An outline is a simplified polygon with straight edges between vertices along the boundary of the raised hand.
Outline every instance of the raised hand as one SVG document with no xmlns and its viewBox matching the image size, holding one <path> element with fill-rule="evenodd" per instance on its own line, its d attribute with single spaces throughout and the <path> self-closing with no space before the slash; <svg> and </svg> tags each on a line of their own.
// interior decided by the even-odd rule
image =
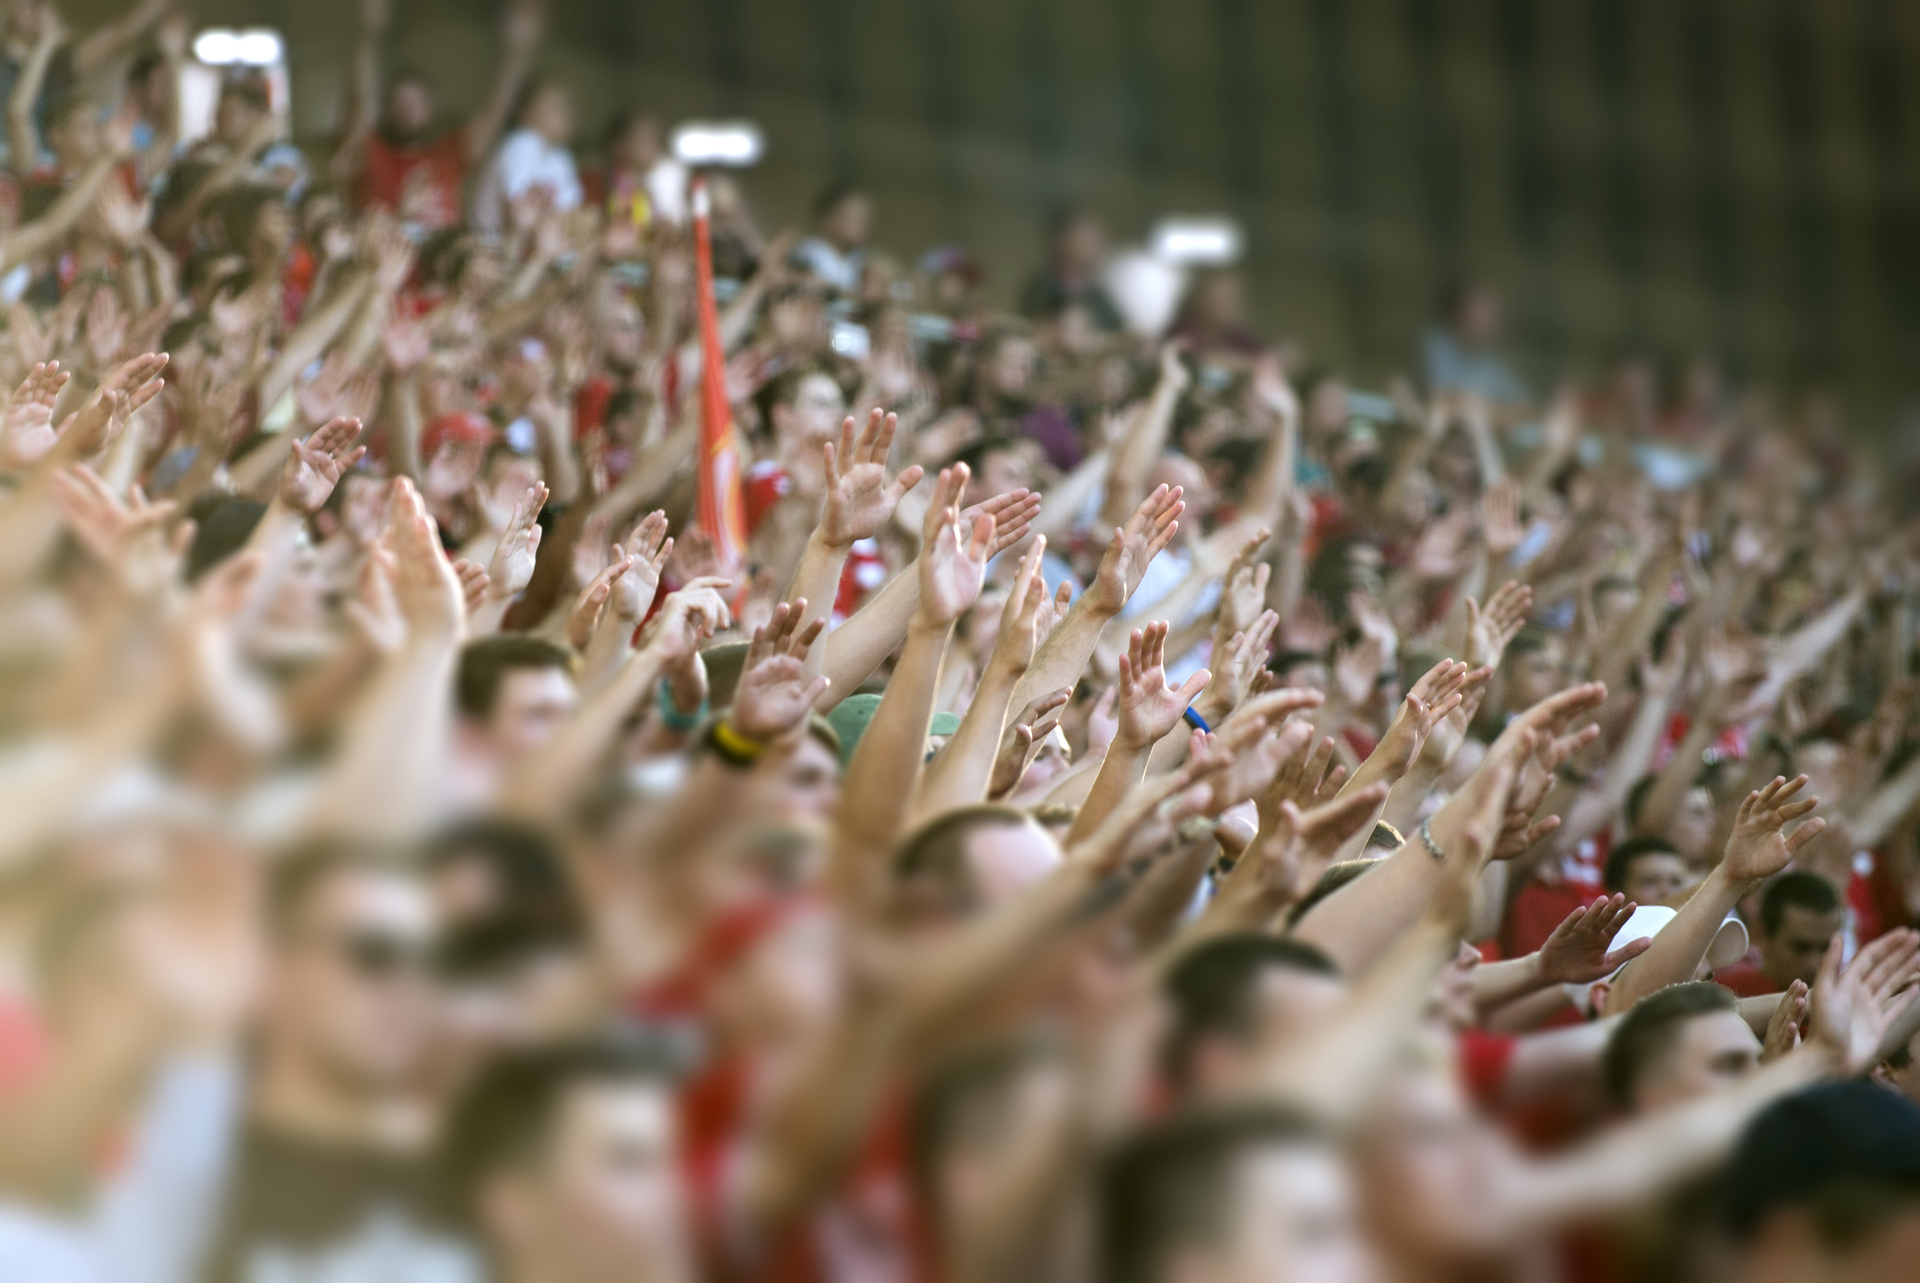
<svg viewBox="0 0 1920 1283">
<path fill-rule="evenodd" d="M 1046 545 L 1045 536 L 1038 536 L 1022 560 L 1003 608 L 1000 627 L 988 666 L 1007 678 L 1017 681 L 1029 668 L 1042 637 L 1040 616 L 1050 605 L 1047 590 L 1038 572 Z"/>
<path fill-rule="evenodd" d="M 303 441 L 291 441 L 291 453 L 280 480 L 278 497 L 285 506 L 293 511 L 311 515 L 324 506 L 342 475 L 365 455 L 366 447 L 353 445 L 361 431 L 361 420 L 341 417 L 329 420 Z"/>
<path fill-rule="evenodd" d="M 970 475 L 966 464 L 957 464 L 940 472 L 923 526 L 923 543 L 918 565 L 920 594 L 915 617 L 923 627 L 947 628 L 975 602 L 981 589 L 995 529 L 994 519 L 983 513 L 976 516 L 970 529 L 962 524 L 957 501 Z"/>
<path fill-rule="evenodd" d="M 821 537 L 830 547 L 848 547 L 859 539 L 873 537 L 893 514 L 903 496 L 917 485 L 925 471 L 920 465 L 910 465 L 889 481 L 886 462 L 898 424 L 898 416 L 876 408 L 856 436 L 856 422 L 850 415 L 843 422 L 839 446 L 829 441 L 822 445 L 827 481 L 826 501 L 819 528 Z"/>
<path fill-rule="evenodd" d="M 1610 975 L 1652 945 L 1650 938 L 1637 939 L 1610 951 L 1609 943 L 1638 907 L 1617 892 L 1612 897 L 1602 896 L 1570 913 L 1553 931 L 1536 955 L 1539 978 L 1545 983 L 1587 984 Z"/>
<path fill-rule="evenodd" d="M 1513 478 L 1502 478 L 1488 486 L 1481 499 L 1480 509 L 1482 538 L 1490 559 L 1496 565 L 1505 565 L 1522 540 L 1523 532 L 1519 519 L 1520 486 Z"/>
<path fill-rule="evenodd" d="M 1274 611 L 1264 611 L 1243 631 L 1237 630 L 1221 644 L 1216 646 L 1211 661 L 1213 676 L 1203 700 L 1213 721 L 1222 721 L 1253 692 L 1255 678 L 1265 670 L 1272 638 L 1279 625 L 1279 616 Z"/>
<path fill-rule="evenodd" d="M 393 559 L 393 587 L 396 600 L 414 638 L 457 641 L 462 632 L 465 614 L 465 592 L 440 542 L 436 526 L 413 483 L 404 477 L 392 482 L 390 520 L 382 541 Z"/>
<path fill-rule="evenodd" d="M 1468 620 L 1466 658 L 1471 665 L 1497 668 L 1506 647 L 1524 624 L 1531 610 L 1533 595 L 1531 587 L 1509 580 L 1496 591 L 1483 608 L 1471 596 L 1466 601 Z"/>
<path fill-rule="evenodd" d="M 672 554 L 675 541 L 667 535 L 668 523 L 663 511 L 655 510 L 641 520 L 621 546 L 619 559 L 627 568 L 612 579 L 611 608 L 620 619 L 634 622 L 644 618 L 654 599 L 663 569 Z"/>
<path fill-rule="evenodd" d="M 134 412 L 142 407 L 164 388 L 160 375 L 170 361 L 166 353 L 147 353 L 133 358 L 115 369 L 60 429 L 61 442 L 74 458 L 86 459 L 105 448 Z"/>
<path fill-rule="evenodd" d="M 701 577 L 668 596 L 643 637 L 643 645 L 657 649 L 668 665 L 684 659 L 715 633 L 731 626 L 732 616 L 722 593 L 732 587 L 732 581 L 717 577 Z"/>
<path fill-rule="evenodd" d="M 1160 485 L 1140 503 L 1124 527 L 1115 529 L 1088 593 L 1090 604 L 1110 614 L 1119 614 L 1138 587 L 1152 559 L 1169 544 L 1179 528 L 1178 518 L 1184 510 L 1181 488 Z"/>
<path fill-rule="evenodd" d="M 1271 532 L 1263 527 L 1244 544 L 1235 556 L 1223 579 L 1216 634 L 1228 635 L 1250 631 L 1264 609 L 1272 566 L 1260 559 L 1260 551 L 1271 537 Z"/>
<path fill-rule="evenodd" d="M 1764 1038 L 1760 1057 L 1761 1063 L 1768 1063 L 1786 1054 L 1799 1045 L 1808 1012 L 1810 990 L 1804 981 L 1795 978 L 1782 994 L 1768 1025 Z"/>
<path fill-rule="evenodd" d="M 1465 663 L 1443 659 L 1420 678 L 1402 701 L 1376 750 L 1382 757 L 1382 762 L 1396 777 L 1406 771 L 1418 757 L 1429 736 L 1440 722 L 1461 705 L 1468 679 L 1476 675 Z M 1485 681 L 1491 673 L 1479 673 L 1478 680 Z"/>
<path fill-rule="evenodd" d="M 1751 792 L 1741 804 L 1722 859 L 1726 874 L 1737 882 L 1750 882 L 1772 876 L 1786 868 L 1795 854 L 1825 827 L 1824 818 L 1809 819 L 1790 834 L 1783 833 L 1784 824 L 1813 812 L 1820 800 L 1812 796 L 1791 800 L 1809 781 L 1804 773 L 1789 781 L 1779 776 L 1762 788 Z"/>
<path fill-rule="evenodd" d="M 964 528 L 971 529 L 976 518 L 984 514 L 994 520 L 994 532 L 989 551 L 990 558 L 1019 542 L 1028 532 L 1042 505 L 1042 495 L 1023 488 L 1017 488 L 1004 494 L 992 497 L 963 510 L 960 515 Z"/>
<path fill-rule="evenodd" d="M 522 500 L 514 505 L 486 573 L 490 583 L 487 592 L 496 600 L 512 599 L 524 590 L 533 577 L 542 534 L 537 518 L 547 501 L 549 492 L 544 482 L 537 481 L 528 487 Z"/>
<path fill-rule="evenodd" d="M 762 741 L 777 739 L 801 726 L 830 683 L 825 675 L 806 680 L 804 665 L 805 655 L 826 625 L 822 618 L 800 628 L 806 605 L 803 598 L 777 605 L 769 623 L 755 630 L 736 690 L 729 720 L 741 736 Z"/>
<path fill-rule="evenodd" d="M 1263 830 L 1278 815 L 1282 803 L 1290 802 L 1302 812 L 1336 798 L 1346 775 L 1346 767 L 1333 763 L 1335 744 L 1331 737 L 1323 737 L 1316 744 L 1313 724 L 1302 721 L 1287 724 L 1281 731 L 1287 750 L 1279 768 L 1258 800 Z"/>
<path fill-rule="evenodd" d="M 1309 893 L 1345 844 L 1369 824 L 1390 789 L 1382 782 L 1304 810 L 1284 799 L 1270 817 L 1262 816 L 1259 836 L 1243 860 L 1253 862 L 1247 871 L 1257 883 L 1262 896 L 1276 906 L 1295 903 Z M 1223 895 L 1242 874 L 1238 864 L 1223 889 Z"/>
<path fill-rule="evenodd" d="M 452 563 L 454 571 L 460 582 L 469 619 L 479 610 L 486 600 L 492 580 L 485 567 L 466 559 L 455 559 Z"/>
<path fill-rule="evenodd" d="M 1882 1039 L 1898 1008 L 1889 1001 L 1910 979 L 1910 971 L 1920 944 L 1920 935 L 1901 927 L 1861 947 L 1850 966 L 1840 969 L 1844 938 L 1836 933 L 1823 959 L 1810 994 L 1809 1036 L 1834 1056 L 1841 1076 L 1856 1076 L 1870 1068 Z"/>
<path fill-rule="evenodd" d="M 125 501 L 89 467 L 81 463 L 57 472 L 50 479 L 52 499 L 72 534 L 111 572 L 122 588 L 137 598 L 150 598 L 177 580 L 194 524 L 184 521 L 168 539 L 165 528 L 178 509 L 172 501 L 150 502 L 138 486 Z"/>
<path fill-rule="evenodd" d="M 1034 747 L 1041 742 L 1059 725 L 1061 713 L 1072 694 L 1072 687 L 1067 687 L 1035 698 L 1011 720 L 1004 732 L 996 757 L 987 795 L 990 800 L 1003 797 L 1015 790 L 1024 774 Z"/>
<path fill-rule="evenodd" d="M 602 568 L 584 588 L 569 615 L 566 630 L 567 641 L 577 650 L 586 650 L 601 618 L 612 591 L 613 585 L 632 565 L 632 558 L 621 557 Z"/>
<path fill-rule="evenodd" d="M 57 361 L 36 363 L 15 393 L 0 428 L 0 468 L 22 472 L 46 455 L 58 439 L 52 420 L 55 403 L 71 376 Z"/>
<path fill-rule="evenodd" d="M 1137 750 L 1144 750 L 1174 729 L 1195 697 L 1204 688 L 1211 675 L 1204 669 L 1192 675 L 1178 689 L 1167 686 L 1165 668 L 1165 644 L 1171 625 L 1158 620 L 1130 633 L 1128 652 L 1119 659 L 1118 710 L 1119 726 L 1115 743 Z"/>
</svg>

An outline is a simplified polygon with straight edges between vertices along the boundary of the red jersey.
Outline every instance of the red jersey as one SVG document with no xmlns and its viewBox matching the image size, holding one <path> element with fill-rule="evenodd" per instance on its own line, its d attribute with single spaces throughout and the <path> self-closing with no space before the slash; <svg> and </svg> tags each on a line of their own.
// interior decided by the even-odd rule
<svg viewBox="0 0 1920 1283">
<path fill-rule="evenodd" d="M 376 131 L 368 137 L 364 160 L 355 192 L 356 205 L 362 209 L 377 207 L 393 211 L 405 220 L 435 231 L 461 223 L 462 194 L 468 166 L 465 129 L 455 129 L 430 142 L 412 147 L 395 146 Z"/>
</svg>

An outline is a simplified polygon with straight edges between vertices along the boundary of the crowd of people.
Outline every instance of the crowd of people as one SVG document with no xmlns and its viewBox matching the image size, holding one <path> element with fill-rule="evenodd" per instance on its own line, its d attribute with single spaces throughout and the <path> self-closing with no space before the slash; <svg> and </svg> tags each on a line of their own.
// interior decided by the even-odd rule
<svg viewBox="0 0 1920 1283">
<path fill-rule="evenodd" d="M 536 0 L 508 0 L 496 81 L 478 115 L 448 126 L 424 74 L 383 65 L 388 0 L 362 0 L 345 123 L 324 145 L 293 145 L 269 78 L 228 72 L 206 137 L 178 136 L 190 24 L 163 0 L 78 37 L 46 0 L 5 0 L 0 39 L 8 143 L 0 253 L 0 1141 L 0 1278 L 38 1283 L 572 1283 L 711 1280 L 1188 1283 L 1906 1279 L 1920 1250 L 1920 728 L 1912 673 L 1920 533 L 1824 399 L 1639 357 L 1544 393 L 1502 356 L 1498 293 L 1473 282 L 1447 293 L 1405 379 L 1370 390 L 1252 322 L 1230 266 L 1191 272 L 1172 321 L 1144 327 L 1094 210 L 1061 212 L 1025 285 L 988 281 L 964 247 L 885 253 L 885 214 L 856 183 L 826 187 L 804 232 L 763 237 L 741 183 L 711 172 L 698 202 L 654 112 L 623 113 L 581 161 L 568 86 L 530 76 L 546 18 Z M 701 526 L 703 369 L 723 360 L 747 542 Z M 709 202 L 718 353 L 701 342 L 696 204 Z"/>
</svg>

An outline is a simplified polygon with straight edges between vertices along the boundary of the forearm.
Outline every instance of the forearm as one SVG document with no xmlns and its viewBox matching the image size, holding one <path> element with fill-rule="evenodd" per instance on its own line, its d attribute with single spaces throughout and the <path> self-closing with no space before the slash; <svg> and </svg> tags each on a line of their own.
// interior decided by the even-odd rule
<svg viewBox="0 0 1920 1283">
<path fill-rule="evenodd" d="M 1133 744 L 1116 740 L 1107 751 L 1064 844 L 1069 848 L 1092 835 L 1133 789 L 1141 783 L 1148 767 L 1152 746 Z"/>
<path fill-rule="evenodd" d="M 917 822 L 946 810 L 985 801 L 1007 716 L 1016 677 L 1002 666 L 989 662 L 956 732 L 931 760 L 922 775 L 913 810 L 913 819 Z"/>
<path fill-rule="evenodd" d="M 1089 592 L 1081 595 L 1042 642 L 1029 669 L 1013 695 L 1016 706 L 1022 707 L 1040 694 L 1077 684 L 1084 671 L 1105 626 L 1114 616 L 1091 604 Z"/>
<path fill-rule="evenodd" d="M 1834 1074 L 1833 1057 L 1817 1045 L 1808 1045 L 1754 1072 L 1737 1085 L 1616 1128 L 1574 1154 L 1554 1161 L 1529 1165 L 1506 1189 L 1499 1210 L 1514 1242 L 1579 1221 L 1606 1218 L 1644 1204 L 1721 1160 L 1752 1116 L 1777 1098 Z"/>
<path fill-rule="evenodd" d="M 1718 730 L 1704 715 L 1697 715 L 1669 761 L 1662 769 L 1642 804 L 1633 829 L 1636 835 L 1663 835 L 1677 814 L 1701 769 L 1702 756 Z"/>
<path fill-rule="evenodd" d="M 1474 968 L 1471 977 L 1473 1000 L 1476 1010 L 1483 1014 L 1541 989 L 1548 983 L 1541 975 L 1538 951 L 1520 958 L 1481 964 Z"/>
<path fill-rule="evenodd" d="M 258 404 L 265 407 L 273 406 L 292 387 L 300 372 L 322 356 L 365 301 L 374 284 L 372 273 L 363 271 L 343 284 L 334 298 L 314 311 L 293 331 L 280 355 L 261 377 L 257 388 Z"/>
<path fill-rule="evenodd" d="M 419 838 L 437 818 L 451 732 L 451 693 L 459 640 L 457 636 L 412 637 L 384 666 L 353 718 L 336 760 L 313 800 L 305 826 L 310 833 L 354 839 L 405 842 Z"/>
<path fill-rule="evenodd" d="M 850 546 L 830 545 L 817 527 L 806 543 L 784 598 L 788 602 L 804 598 L 806 606 L 800 626 L 803 630 L 816 621 L 831 617 Z M 825 670 L 827 643 L 824 637 L 810 648 L 804 660 L 807 681 Z M 836 680 L 831 689 L 837 689 L 840 684 Z"/>
<path fill-rule="evenodd" d="M 1692 980 L 1725 918 L 1749 888 L 1745 882 L 1736 883 L 1725 872 L 1725 863 L 1714 867 L 1672 921 L 1655 934 L 1648 950 L 1627 964 L 1609 991 L 1605 1008 L 1607 1015 L 1627 1011 L 1640 999 L 1669 985 Z"/>
<path fill-rule="evenodd" d="M 1416 760 L 1413 766 L 1393 783 L 1376 823 L 1385 821 L 1404 836 L 1412 836 L 1422 806 L 1444 767 L 1431 766 L 1423 760 Z"/>
<path fill-rule="evenodd" d="M 845 903 L 864 903 L 868 898 L 875 861 L 893 846 L 904 825 L 919 774 L 941 668 L 953 625 L 935 625 L 916 620 L 909 625 L 905 645 L 882 698 L 846 769 L 837 818 L 830 884 Z"/>
<path fill-rule="evenodd" d="M 37 257 L 66 235 L 97 198 L 104 183 L 117 164 L 116 157 L 106 156 L 98 160 L 38 218 L 0 239 L 0 269 Z"/>
<path fill-rule="evenodd" d="M 629 715 L 651 694 L 665 666 L 664 658 L 653 645 L 630 653 L 613 673 L 581 706 L 541 752 L 530 757 L 508 783 L 503 795 L 502 808 L 516 814 L 546 818 L 561 812 L 587 781 L 596 778 L 594 768 L 610 749 Z"/>
</svg>

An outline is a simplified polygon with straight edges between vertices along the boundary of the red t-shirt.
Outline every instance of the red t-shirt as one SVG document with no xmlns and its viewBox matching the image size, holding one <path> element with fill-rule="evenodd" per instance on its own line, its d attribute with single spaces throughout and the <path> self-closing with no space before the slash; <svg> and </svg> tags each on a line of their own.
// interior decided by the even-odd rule
<svg viewBox="0 0 1920 1283">
<path fill-rule="evenodd" d="M 1751 962 L 1745 960 L 1713 972 L 1713 980 L 1741 997 L 1762 996 L 1781 993 L 1785 990 Z"/>
<path fill-rule="evenodd" d="M 365 157 L 355 194 L 356 204 L 362 209 L 377 207 L 397 212 L 403 219 L 434 230 L 455 226 L 461 221 L 462 193 L 468 165 L 465 129 L 455 129 L 430 142 L 412 148 L 393 145 L 376 131 L 367 140 Z"/>
</svg>

